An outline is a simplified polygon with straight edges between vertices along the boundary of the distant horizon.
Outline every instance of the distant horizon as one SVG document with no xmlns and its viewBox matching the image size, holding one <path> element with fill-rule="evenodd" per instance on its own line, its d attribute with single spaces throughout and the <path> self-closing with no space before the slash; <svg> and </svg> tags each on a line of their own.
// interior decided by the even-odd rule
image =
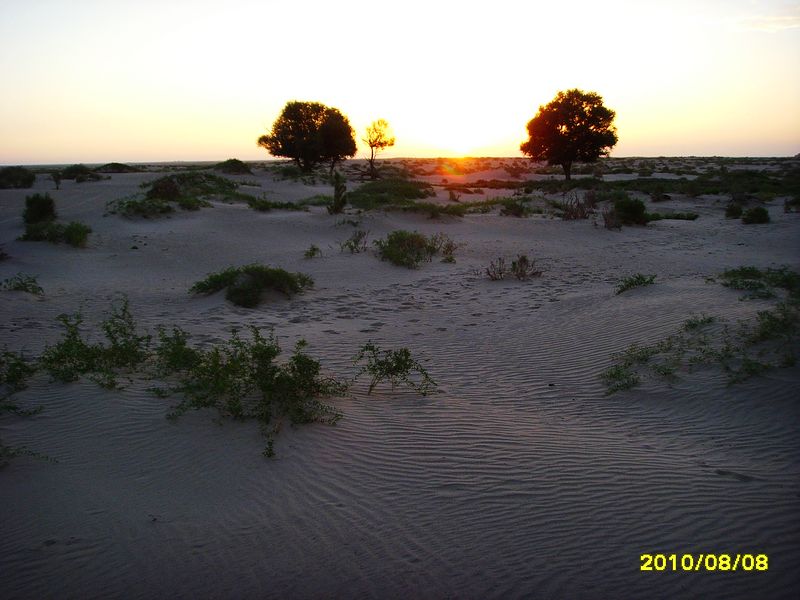
<svg viewBox="0 0 800 600">
<path fill-rule="evenodd" d="M 51 162 L 32 162 L 0 163 L 0 168 L 13 166 L 32 167 L 48 167 L 69 166 L 74 164 L 95 165 L 101 166 L 112 163 L 118 163 L 130 165 L 140 165 L 203 164 L 215 164 L 230 159 L 239 158 L 230 156 L 225 158 L 207 159 L 142 160 L 123 160 L 119 159 Z M 788 155 L 730 155 L 708 154 L 678 155 L 637 155 L 601 157 L 598 161 L 609 160 L 626 160 L 639 159 L 644 160 L 667 159 L 710 159 L 714 158 L 727 159 L 800 159 L 800 153 Z M 545 163 L 547 161 L 532 161 L 524 156 L 485 155 L 477 156 L 407 156 L 378 156 L 378 162 L 386 160 L 457 160 L 496 159 L 517 159 L 529 162 Z M 250 158 L 238 159 L 245 163 L 264 162 L 292 162 L 289 158 L 269 156 L 265 158 Z M 342 162 L 367 161 L 362 157 L 354 157 Z M 579 162 L 575 164 L 592 164 Z"/>
</svg>

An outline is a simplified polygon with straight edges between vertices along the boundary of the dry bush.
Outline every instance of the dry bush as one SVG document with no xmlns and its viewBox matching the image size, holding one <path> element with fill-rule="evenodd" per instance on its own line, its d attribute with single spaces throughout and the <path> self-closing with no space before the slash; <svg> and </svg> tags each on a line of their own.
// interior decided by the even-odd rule
<svg viewBox="0 0 800 600">
<path fill-rule="evenodd" d="M 502 280 L 508 272 L 506 267 L 504 258 L 500 257 L 496 261 L 491 261 L 489 266 L 486 268 L 486 272 L 489 278 L 493 281 Z"/>
<path fill-rule="evenodd" d="M 616 212 L 613 208 L 603 210 L 602 214 L 605 228 L 610 230 L 613 229 L 621 230 L 621 223 L 619 218 Z"/>
</svg>

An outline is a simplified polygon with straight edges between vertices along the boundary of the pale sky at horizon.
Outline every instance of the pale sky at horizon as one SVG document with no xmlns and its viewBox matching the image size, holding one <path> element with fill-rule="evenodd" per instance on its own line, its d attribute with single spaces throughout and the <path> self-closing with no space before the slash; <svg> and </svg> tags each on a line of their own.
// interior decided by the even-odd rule
<svg viewBox="0 0 800 600">
<path fill-rule="evenodd" d="M 606 105 L 616 111 L 619 142 L 611 156 L 790 156 L 800 151 L 800 2 L 739 0 L 607 1 L 574 0 L 567 5 L 534 1 L 455 2 L 273 1 L 139 0 L 0 0 L 0 164 L 93 163 L 270 158 L 256 143 L 290 99 L 318 101 L 341 110 L 355 127 L 360 158 L 366 154 L 360 139 L 367 125 L 380 117 L 389 121 L 398 143 L 382 156 L 519 156 L 527 121 L 560 90 L 576 87 L 601 94 Z"/>
</svg>

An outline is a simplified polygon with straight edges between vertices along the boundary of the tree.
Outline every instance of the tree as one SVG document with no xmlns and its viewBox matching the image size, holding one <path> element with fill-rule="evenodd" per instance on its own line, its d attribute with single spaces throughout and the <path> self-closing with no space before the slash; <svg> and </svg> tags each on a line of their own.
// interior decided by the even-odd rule
<svg viewBox="0 0 800 600">
<path fill-rule="evenodd" d="M 583 92 L 578 89 L 572 89 L 565 92 L 560 91 L 554 99 L 545 106 L 540 106 L 538 112 L 527 125 L 529 139 L 520 146 L 521 152 L 536 161 L 545 160 L 551 165 L 561 165 L 564 170 L 566 180 L 570 180 L 572 163 L 577 161 L 582 162 L 594 162 L 601 156 L 607 156 L 611 149 L 618 141 L 616 130 L 612 123 L 616 113 L 602 105 L 602 97 L 594 92 Z"/>
<path fill-rule="evenodd" d="M 259 137 L 258 145 L 267 149 L 270 154 L 291 159 L 304 171 L 310 171 L 320 162 L 331 162 L 331 170 L 340 161 L 356 154 L 354 132 L 347 119 L 339 110 L 317 102 L 289 101 L 278 118 L 273 124 L 270 134 Z"/>
<path fill-rule="evenodd" d="M 375 161 L 378 153 L 388 147 L 394 146 L 395 138 L 389 136 L 388 132 L 389 124 L 383 119 L 379 119 L 367 127 L 367 137 L 361 140 L 368 144 L 371 153 L 368 160 L 370 177 L 374 180 L 377 176 L 377 171 L 375 167 Z"/>
</svg>

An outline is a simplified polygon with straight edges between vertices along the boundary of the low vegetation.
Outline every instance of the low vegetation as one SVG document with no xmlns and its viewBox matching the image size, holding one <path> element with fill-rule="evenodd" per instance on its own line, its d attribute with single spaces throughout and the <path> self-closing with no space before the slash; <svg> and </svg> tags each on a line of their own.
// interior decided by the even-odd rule
<svg viewBox="0 0 800 600">
<path fill-rule="evenodd" d="M 112 162 L 103 165 L 95 169 L 95 172 L 100 173 L 122 174 L 123 173 L 133 173 L 142 172 L 142 169 L 137 167 L 117 162 Z"/>
<path fill-rule="evenodd" d="M 646 276 L 640 273 L 635 274 L 624 278 L 617 285 L 615 292 L 618 295 L 633 288 L 646 286 L 654 283 L 656 275 L 652 275 Z"/>
<path fill-rule="evenodd" d="M 348 201 L 351 206 L 365 210 L 381 208 L 391 205 L 407 204 L 416 199 L 423 199 L 435 196 L 435 191 L 430 184 L 415 180 L 395 178 L 366 182 L 358 188 L 348 193 Z"/>
<path fill-rule="evenodd" d="M 84 248 L 88 240 L 88 236 L 92 231 L 90 227 L 81 222 L 73 221 L 65 225 L 60 223 L 50 221 L 37 223 L 26 226 L 26 232 L 19 238 L 24 241 L 45 241 L 53 243 L 65 243 L 77 248 Z"/>
<path fill-rule="evenodd" d="M 448 262 L 455 262 L 452 256 L 455 246 L 450 239 L 442 234 L 428 238 L 424 234 L 402 230 L 397 230 L 390 233 L 385 240 L 377 240 L 373 242 L 377 249 L 381 260 L 386 260 L 395 265 L 410 268 L 416 268 L 424 261 L 431 261 L 433 256 L 442 250 L 449 239 L 448 251 L 450 250 Z"/>
<path fill-rule="evenodd" d="M 436 384 L 423 367 L 412 356 L 409 348 L 402 348 L 394 350 L 383 350 L 370 341 L 361 348 L 359 352 L 354 358 L 354 364 L 358 365 L 363 363 L 357 377 L 364 373 L 370 374 L 371 379 L 367 394 L 371 394 L 375 387 L 382 381 L 388 381 L 394 389 L 397 385 L 404 384 L 421 394 L 426 395 L 436 388 Z"/>
<path fill-rule="evenodd" d="M 762 207 L 753 207 L 743 212 L 741 216 L 742 223 L 747 224 L 765 224 L 770 222 L 769 214 L 766 208 Z"/>
<path fill-rule="evenodd" d="M 73 180 L 77 183 L 81 183 L 95 181 L 99 181 L 103 179 L 102 175 L 94 171 L 82 164 L 75 164 L 61 170 L 59 174 L 61 180 Z"/>
<path fill-rule="evenodd" d="M 36 177 L 34 172 L 24 167 L 18 166 L 9 166 L 0 168 L 0 189 L 26 189 L 32 187 L 35 181 Z"/>
<path fill-rule="evenodd" d="M 57 215 L 55 209 L 55 204 L 53 198 L 48 194 L 37 194 L 25 197 L 25 209 L 23 213 L 23 219 L 26 225 L 52 221 L 56 219 Z"/>
<path fill-rule="evenodd" d="M 368 232 L 364 230 L 358 229 L 352 233 L 350 237 L 339 243 L 341 253 L 348 250 L 351 254 L 365 252 L 367 248 L 367 242 Z"/>
<path fill-rule="evenodd" d="M 726 373 L 730 384 L 737 383 L 770 370 L 795 365 L 800 331 L 800 274 L 786 268 L 762 270 L 752 267 L 742 267 L 726 271 L 718 278 L 723 285 L 748 292 L 742 299 L 775 297 L 780 289 L 784 297 L 770 309 L 756 311 L 752 318 L 732 324 L 712 315 L 698 315 L 685 320 L 679 331 L 654 344 L 644 346 L 636 344 L 613 356 L 615 363 L 600 374 L 609 394 L 636 386 L 645 375 L 671 381 L 676 380 L 681 373 L 690 373 L 698 367 L 717 365 Z"/>
<path fill-rule="evenodd" d="M 312 259 L 321 256 L 322 252 L 320 248 L 314 244 L 311 244 L 308 249 L 304 253 L 304 259 Z"/>
<path fill-rule="evenodd" d="M 248 165 L 239 159 L 231 158 L 214 165 L 213 169 L 226 174 L 235 175 L 253 175 L 252 171 Z"/>
<path fill-rule="evenodd" d="M 281 293 L 288 297 L 300 293 L 313 286 L 313 280 L 307 275 L 300 273 L 291 273 L 282 269 L 256 264 L 252 264 L 240 267 L 229 267 L 219 272 L 210 274 L 204 279 L 195 283 L 188 291 L 193 294 L 210 294 L 226 289 L 226 299 L 239 306 L 250 308 L 257 306 L 262 300 L 263 294 L 267 291 L 273 291 Z"/>
<path fill-rule="evenodd" d="M 29 275 L 23 273 L 19 273 L 14 276 L 6 279 L 0 282 L 0 289 L 11 291 L 20 291 L 40 296 L 44 294 L 44 289 L 39 285 L 35 276 Z"/>
<path fill-rule="evenodd" d="M 297 203 L 272 201 L 262 198 L 250 198 L 247 200 L 249 207 L 260 212 L 268 212 L 272 210 L 306 211 L 308 209 L 304 205 Z"/>
<path fill-rule="evenodd" d="M 526 254 L 519 254 L 512 260 L 509 268 L 504 257 L 500 257 L 495 261 L 491 261 L 485 271 L 490 280 L 495 281 L 503 280 L 508 276 L 512 276 L 521 281 L 541 276 L 543 272 L 536 264 L 535 259 L 530 259 Z"/>
</svg>

